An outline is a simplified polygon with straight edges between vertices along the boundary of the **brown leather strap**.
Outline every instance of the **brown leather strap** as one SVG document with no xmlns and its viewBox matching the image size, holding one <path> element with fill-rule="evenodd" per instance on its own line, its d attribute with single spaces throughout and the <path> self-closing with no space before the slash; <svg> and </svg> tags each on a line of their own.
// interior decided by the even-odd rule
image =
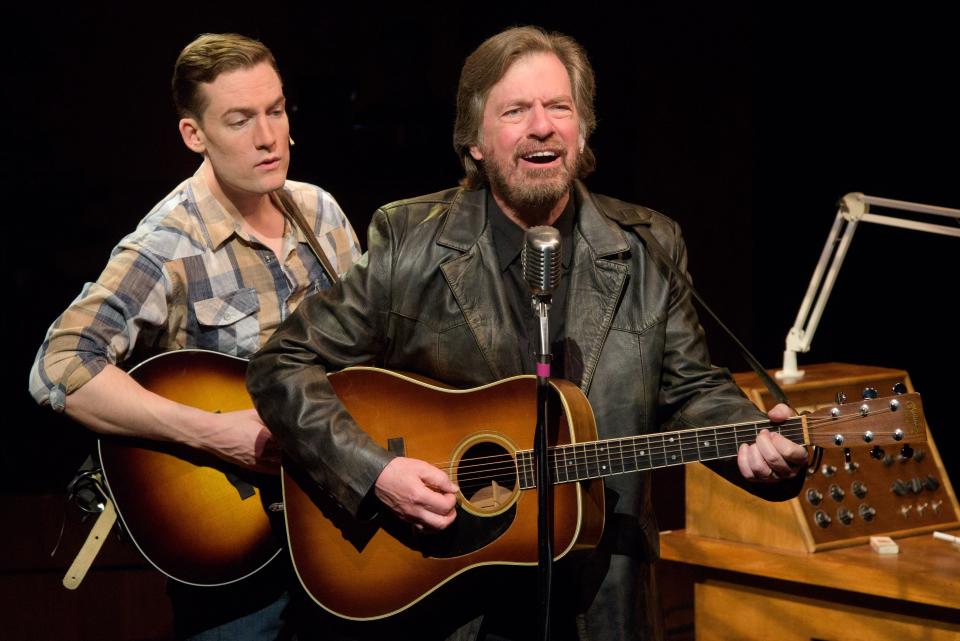
<svg viewBox="0 0 960 641">
<path fill-rule="evenodd" d="M 303 232 L 312 251 L 324 270 L 332 284 L 338 283 L 339 278 L 330 261 L 321 248 L 314 232 L 309 225 L 300 209 L 292 198 L 284 189 L 280 188 L 271 193 L 271 197 L 287 218 L 291 220 Z"/>
</svg>

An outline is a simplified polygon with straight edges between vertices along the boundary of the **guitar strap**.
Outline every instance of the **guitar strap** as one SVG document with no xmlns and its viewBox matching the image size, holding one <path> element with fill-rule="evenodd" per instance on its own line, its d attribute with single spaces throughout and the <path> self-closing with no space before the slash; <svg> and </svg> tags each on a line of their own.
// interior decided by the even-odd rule
<svg viewBox="0 0 960 641">
<path fill-rule="evenodd" d="M 760 363 L 736 336 L 711 309 L 686 276 L 673 262 L 666 251 L 654 237 L 649 228 L 652 215 L 649 210 L 641 207 L 624 208 L 615 211 L 601 207 L 595 203 L 598 209 L 611 219 L 622 225 L 631 227 L 641 239 L 656 262 L 661 264 L 684 285 L 705 311 L 713 318 L 739 349 L 744 358 L 760 379 L 777 402 L 789 405 L 787 396 L 777 383 L 770 377 Z"/>
<path fill-rule="evenodd" d="M 284 189 L 280 188 L 271 193 L 271 197 L 287 218 L 293 222 L 303 233 L 313 253 L 321 265 L 331 284 L 336 284 L 339 279 L 336 271 L 325 254 L 318 241 L 314 232 L 309 225 L 300 209 L 290 195 Z"/>
</svg>

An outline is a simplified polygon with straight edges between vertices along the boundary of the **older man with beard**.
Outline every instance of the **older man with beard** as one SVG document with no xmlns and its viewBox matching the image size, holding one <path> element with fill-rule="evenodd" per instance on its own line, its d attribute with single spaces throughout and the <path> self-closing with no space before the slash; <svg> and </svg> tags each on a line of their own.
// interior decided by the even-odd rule
<svg viewBox="0 0 960 641">
<path fill-rule="evenodd" d="M 376 212 L 370 228 L 368 252 L 330 293 L 305 301 L 249 364 L 248 385 L 259 412 L 307 483 L 319 486 L 356 519 L 388 509 L 420 531 L 444 530 L 457 518 L 458 487 L 434 465 L 386 450 L 358 427 L 332 390 L 325 372 L 367 363 L 422 374 L 457 387 L 473 387 L 534 370 L 537 325 L 519 263 L 525 228 L 553 224 L 562 235 L 562 276 L 550 311 L 553 370 L 588 394 L 601 439 L 656 432 L 666 424 L 686 427 L 765 418 L 739 391 L 726 371 L 712 367 L 689 292 L 655 262 L 632 226 L 646 226 L 682 271 L 687 255 L 677 224 L 657 212 L 590 192 L 581 181 L 596 164 L 587 142 L 595 125 L 593 72 L 581 47 L 569 37 L 528 27 L 509 29 L 485 41 L 465 62 L 459 85 L 454 144 L 467 172 L 460 188 L 386 205 Z M 553 639 L 647 639 L 661 636 L 649 564 L 656 559 L 658 534 L 651 506 L 648 472 L 607 478 L 605 527 L 599 545 L 588 556 L 561 561 L 555 583 Z M 460 607 L 408 615 L 389 628 L 358 624 L 345 631 L 348 636 L 403 636 L 400 625 L 419 625 L 416 638 L 534 639 L 536 586 L 524 580 L 508 583 L 492 579 L 486 591 L 462 595 Z M 770 499 L 785 499 L 797 493 L 806 450 L 765 430 L 728 465 L 715 466 L 726 478 Z M 790 409 L 779 405 L 770 415 L 775 421 L 789 417 Z"/>
</svg>

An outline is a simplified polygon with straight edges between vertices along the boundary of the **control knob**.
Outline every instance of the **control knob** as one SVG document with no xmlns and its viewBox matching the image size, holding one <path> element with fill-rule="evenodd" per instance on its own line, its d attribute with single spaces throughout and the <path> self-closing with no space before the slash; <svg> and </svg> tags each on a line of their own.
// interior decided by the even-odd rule
<svg viewBox="0 0 960 641">
<path fill-rule="evenodd" d="M 851 486 L 851 490 L 856 497 L 860 498 L 864 498 L 867 493 L 867 488 L 865 484 L 860 481 L 854 481 Z"/>
<path fill-rule="evenodd" d="M 834 501 L 839 502 L 843 500 L 845 496 L 845 492 L 840 486 L 836 484 L 831 484 L 828 490 L 830 495 Z"/>
</svg>

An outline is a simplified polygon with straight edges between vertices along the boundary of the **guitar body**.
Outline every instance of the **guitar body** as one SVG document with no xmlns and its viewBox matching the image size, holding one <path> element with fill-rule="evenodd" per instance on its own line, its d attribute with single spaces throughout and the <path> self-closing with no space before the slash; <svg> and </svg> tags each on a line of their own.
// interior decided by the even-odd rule
<svg viewBox="0 0 960 641">
<path fill-rule="evenodd" d="M 208 586 L 231 583 L 257 572 L 281 551 L 273 535 L 265 506 L 278 498 L 277 478 L 258 474 L 228 464 L 218 458 L 183 446 L 153 441 L 112 437 L 99 440 L 99 452 L 107 485 L 131 539 L 148 561 L 164 574 L 183 583 Z M 208 411 L 223 412 L 253 408 L 245 387 L 246 360 L 213 352 L 185 350 L 162 354 L 141 363 L 129 373 L 144 387 L 170 400 Z"/>
<path fill-rule="evenodd" d="M 340 617 L 361 620 L 382 618 L 406 609 L 461 573 L 482 565 L 537 565 L 537 489 L 522 489 L 524 475 L 532 480 L 532 468 L 519 474 L 513 459 L 517 451 L 532 450 L 536 419 L 536 380 L 533 376 L 516 377 L 471 390 L 453 390 L 431 381 L 371 368 L 352 368 L 329 376 L 336 393 L 358 424 L 382 447 L 438 465 L 461 487 L 457 519 L 449 529 L 437 534 L 415 534 L 409 525 L 384 512 L 369 522 L 359 522 L 306 482 L 298 482 L 296 470 L 284 468 L 282 479 L 288 538 L 293 562 L 302 584 L 318 604 Z M 603 481 L 593 480 L 553 486 L 554 553 L 557 559 L 574 549 L 596 545 L 603 528 Z M 548 437 L 552 445 L 596 440 L 593 412 L 579 388 L 565 381 L 553 381 Z"/>
</svg>

